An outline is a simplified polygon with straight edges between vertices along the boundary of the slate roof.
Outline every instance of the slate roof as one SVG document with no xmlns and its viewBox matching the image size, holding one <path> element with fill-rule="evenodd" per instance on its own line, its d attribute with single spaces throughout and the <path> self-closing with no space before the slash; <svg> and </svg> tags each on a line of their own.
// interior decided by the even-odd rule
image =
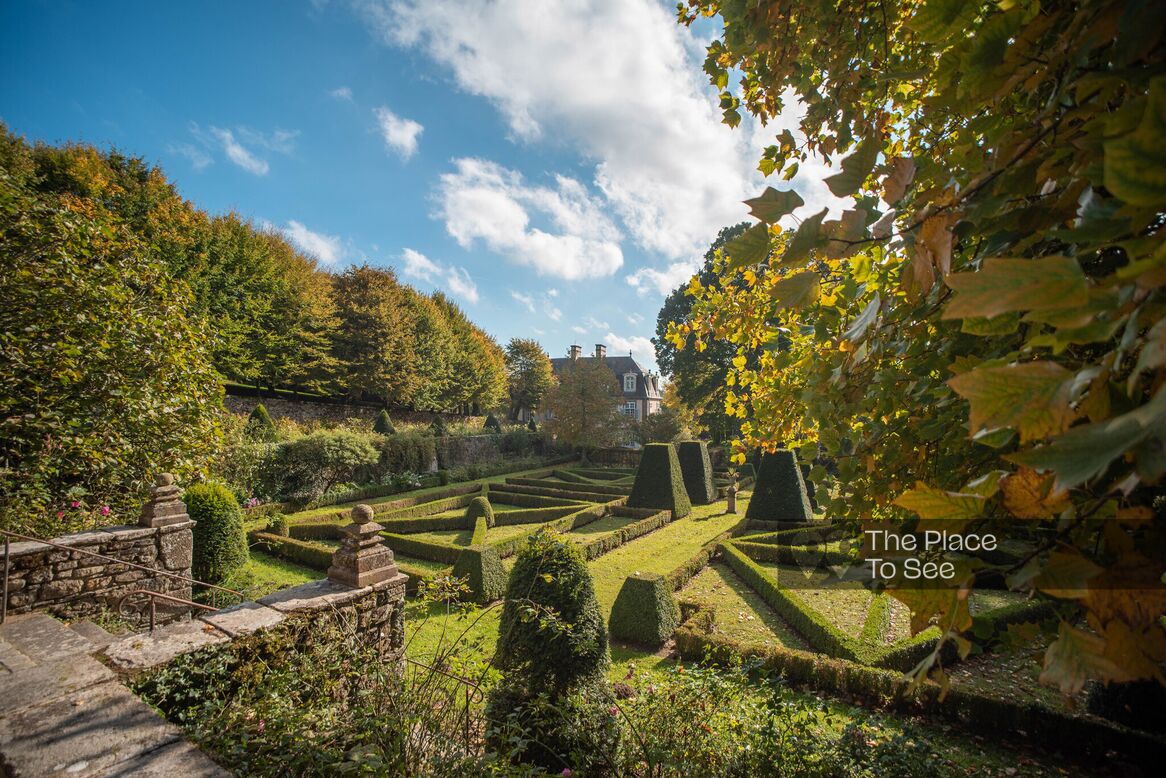
<svg viewBox="0 0 1166 778">
<path fill-rule="evenodd" d="M 612 370 L 622 388 L 624 375 L 631 373 L 637 375 L 636 390 L 632 392 L 623 392 L 625 399 L 660 399 L 660 394 L 656 392 L 649 395 L 647 388 L 648 382 L 646 373 L 631 356 L 614 356 L 610 355 L 605 358 L 606 363 Z M 559 357 L 549 359 L 556 375 L 561 374 L 573 360 L 569 357 Z M 592 356 L 581 356 L 577 358 L 582 361 L 589 361 L 596 358 Z"/>
</svg>

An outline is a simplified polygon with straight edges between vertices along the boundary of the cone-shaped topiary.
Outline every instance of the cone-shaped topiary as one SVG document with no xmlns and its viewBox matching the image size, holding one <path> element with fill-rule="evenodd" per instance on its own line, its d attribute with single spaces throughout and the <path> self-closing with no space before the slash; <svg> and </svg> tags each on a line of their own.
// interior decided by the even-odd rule
<svg viewBox="0 0 1166 778">
<path fill-rule="evenodd" d="M 538 432 L 538 426 L 535 419 L 532 417 L 529 421 L 527 425 L 527 429 L 532 432 Z"/>
<path fill-rule="evenodd" d="M 610 617 L 610 632 L 613 637 L 636 644 L 655 648 L 661 645 L 668 639 L 679 623 L 679 609 L 666 578 L 658 574 L 646 574 L 636 573 L 626 578 L 616 598 Z"/>
<path fill-rule="evenodd" d="M 806 488 L 807 496 L 811 510 L 816 512 L 819 507 L 816 498 L 815 484 L 810 479 L 811 465 L 802 462 L 799 467 Z"/>
<path fill-rule="evenodd" d="M 382 409 L 377 416 L 373 428 L 374 432 L 384 435 L 391 435 L 397 433 L 387 410 Z"/>
<path fill-rule="evenodd" d="M 487 415 L 484 424 L 484 430 L 489 433 L 496 433 L 500 434 L 502 431 L 502 427 L 499 421 L 494 414 L 491 413 Z"/>
<path fill-rule="evenodd" d="M 185 491 L 184 498 L 190 518 L 196 522 L 193 532 L 193 549 L 192 572 L 194 578 L 212 583 L 221 581 L 248 561 L 249 553 L 243 526 L 242 513 L 234 496 L 225 485 L 214 481 L 194 485 Z"/>
<path fill-rule="evenodd" d="M 249 436 L 255 439 L 271 442 L 277 439 L 277 430 L 266 408 L 262 403 L 258 403 L 252 411 L 248 419 L 246 430 Z"/>
<path fill-rule="evenodd" d="M 452 577 L 465 579 L 470 592 L 469 600 L 483 605 L 497 600 L 505 593 L 507 577 L 497 550 L 491 546 L 482 544 L 475 544 L 461 550 L 452 570 Z"/>
<path fill-rule="evenodd" d="M 691 503 L 685 488 L 681 469 L 675 448 L 669 443 L 653 443 L 644 447 L 631 493 L 626 504 L 631 507 L 667 509 L 672 511 L 674 518 L 681 518 L 691 513 Z"/>
<path fill-rule="evenodd" d="M 465 515 L 466 527 L 472 529 L 477 518 L 482 517 L 486 519 L 487 525 L 490 529 L 495 526 L 495 518 L 492 506 L 487 497 L 481 496 L 473 498 L 467 507 Z"/>
<path fill-rule="evenodd" d="M 717 493 L 713 483 L 712 468 L 706 441 L 687 441 L 679 443 L 677 454 L 682 473 L 684 485 L 690 501 L 694 505 L 704 505 L 715 501 Z"/>
<path fill-rule="evenodd" d="M 746 515 L 748 519 L 771 521 L 804 522 L 813 521 L 813 516 L 801 472 L 794 451 L 779 449 L 771 454 L 763 456 Z"/>
<path fill-rule="evenodd" d="M 533 693 L 563 693 L 581 684 L 602 682 L 610 661 L 607 630 L 595 593 L 591 577 L 578 546 L 544 529 L 535 533 L 519 552 L 510 576 L 500 622 L 496 658 L 509 683 L 518 683 Z"/>
</svg>

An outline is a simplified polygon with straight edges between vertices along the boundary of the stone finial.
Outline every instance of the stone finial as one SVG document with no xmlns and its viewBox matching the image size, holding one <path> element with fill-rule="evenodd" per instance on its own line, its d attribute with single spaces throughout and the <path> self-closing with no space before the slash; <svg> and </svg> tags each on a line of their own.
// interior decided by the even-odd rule
<svg viewBox="0 0 1166 778">
<path fill-rule="evenodd" d="M 393 552 L 385 545 L 379 533 L 383 530 L 382 526 L 373 521 L 374 511 L 369 505 L 360 504 L 352 510 L 353 523 L 343 527 L 340 548 L 333 554 L 332 563 L 328 571 L 328 579 L 349 586 L 360 588 L 381 582 L 397 576 L 399 572 L 394 560 Z"/>
<path fill-rule="evenodd" d="M 159 527 L 183 523 L 190 521 L 185 505 L 181 499 L 181 490 L 174 483 L 174 475 L 167 473 L 161 473 L 156 480 L 156 485 L 151 491 L 150 497 L 143 506 L 139 524 L 145 527 Z"/>
</svg>

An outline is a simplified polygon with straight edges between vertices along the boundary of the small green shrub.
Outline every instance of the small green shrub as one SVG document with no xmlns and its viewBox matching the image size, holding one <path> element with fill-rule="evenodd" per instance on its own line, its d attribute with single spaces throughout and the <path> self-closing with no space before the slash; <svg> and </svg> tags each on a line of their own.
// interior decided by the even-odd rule
<svg viewBox="0 0 1166 778">
<path fill-rule="evenodd" d="M 805 486 L 795 453 L 791 450 L 780 449 L 762 457 L 757 479 L 746 514 L 747 518 L 765 521 L 808 522 L 814 519 Z"/>
<path fill-rule="evenodd" d="M 538 426 L 535 419 L 532 417 L 527 424 L 527 429 L 531 432 L 538 432 Z"/>
<path fill-rule="evenodd" d="M 267 527 L 267 532 L 285 537 L 289 535 L 289 525 L 286 516 L 280 512 L 272 515 L 269 519 Z"/>
<path fill-rule="evenodd" d="M 626 578 L 615 600 L 610 618 L 610 632 L 613 637 L 632 643 L 653 648 L 660 646 L 667 640 L 677 626 L 679 618 L 679 609 L 666 578 L 662 575 L 636 573 Z"/>
<path fill-rule="evenodd" d="M 715 501 L 717 494 L 713 482 L 711 464 L 706 441 L 686 441 L 678 444 L 677 452 L 686 491 L 691 503 L 695 505 L 705 505 Z"/>
<path fill-rule="evenodd" d="M 450 474 L 448 469 L 439 469 L 438 472 L 438 480 L 440 485 L 444 486 L 450 484 Z"/>
<path fill-rule="evenodd" d="M 377 416 L 373 427 L 373 431 L 382 435 L 392 435 L 396 433 L 396 430 L 387 411 L 382 409 Z"/>
<path fill-rule="evenodd" d="M 627 503 L 628 507 L 642 507 L 672 510 L 675 518 L 681 518 L 691 513 L 691 505 L 684 483 L 681 469 L 674 445 L 666 443 L 654 443 L 644 447 L 634 484 Z"/>
<path fill-rule="evenodd" d="M 371 470 L 378 462 L 379 455 L 369 435 L 341 429 L 321 431 L 281 444 L 277 459 L 283 485 L 283 493 L 287 496 L 305 501 L 322 496 L 338 485 L 348 483 L 359 483 L 367 481 Z"/>
<path fill-rule="evenodd" d="M 454 565 L 451 575 L 457 578 L 464 578 L 470 593 L 470 598 L 474 603 L 485 604 L 497 600 L 505 593 L 507 577 L 498 552 L 492 547 L 477 540 L 476 530 L 474 544 L 462 549 Z M 484 526 L 480 518 L 478 524 Z"/>
<path fill-rule="evenodd" d="M 243 527 L 242 512 L 233 494 L 225 485 L 215 482 L 207 482 L 191 486 L 185 491 L 184 498 L 190 518 L 196 522 L 193 532 L 193 550 L 192 573 L 194 578 L 211 583 L 218 583 L 245 564 L 249 558 L 248 547 Z"/>
<path fill-rule="evenodd" d="M 430 430 L 433 435 L 437 437 L 446 437 L 448 434 L 448 426 L 444 417 L 436 416 L 430 424 Z"/>
<path fill-rule="evenodd" d="M 277 431 L 274 423 L 263 403 L 258 403 L 249 415 L 246 427 L 247 433 L 252 439 L 269 442 L 277 440 Z"/>
<path fill-rule="evenodd" d="M 401 433 L 387 436 L 382 442 L 377 466 L 383 482 L 388 475 L 404 473 L 424 473 L 429 471 L 436 458 L 436 445 L 433 437 L 417 433 Z"/>
<path fill-rule="evenodd" d="M 502 432 L 502 428 L 501 424 L 497 418 L 492 412 L 486 416 L 483 429 L 489 433 L 499 434 Z"/>
<path fill-rule="evenodd" d="M 472 499 L 466 510 L 465 519 L 467 527 L 473 527 L 475 521 L 479 518 L 484 518 L 488 527 L 492 528 L 495 524 L 495 518 L 492 506 L 487 498 L 483 496 L 479 496 Z"/>
</svg>

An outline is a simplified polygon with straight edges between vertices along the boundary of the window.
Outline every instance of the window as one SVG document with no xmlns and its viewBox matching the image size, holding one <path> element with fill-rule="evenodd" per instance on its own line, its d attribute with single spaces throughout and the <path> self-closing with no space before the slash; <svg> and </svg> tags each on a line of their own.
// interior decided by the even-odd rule
<svg viewBox="0 0 1166 778">
<path fill-rule="evenodd" d="M 624 376 L 624 392 L 634 392 L 636 389 L 636 376 L 633 374 L 628 374 Z"/>
<path fill-rule="evenodd" d="M 630 417 L 636 417 L 637 409 L 637 405 L 635 401 L 629 401 L 625 403 L 623 410 L 623 414 Z"/>
</svg>

